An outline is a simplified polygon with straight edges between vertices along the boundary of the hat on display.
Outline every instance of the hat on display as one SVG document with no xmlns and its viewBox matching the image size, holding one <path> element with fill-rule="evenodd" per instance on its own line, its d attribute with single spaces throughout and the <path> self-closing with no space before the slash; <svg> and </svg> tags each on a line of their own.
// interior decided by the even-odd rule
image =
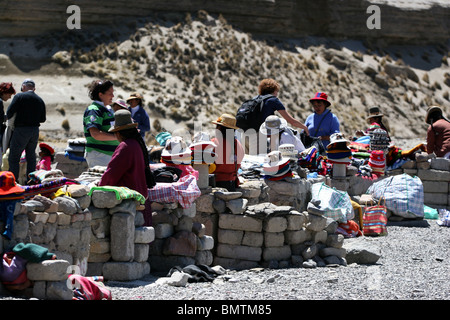
<svg viewBox="0 0 450 320">
<path fill-rule="evenodd" d="M 369 160 L 369 165 L 372 170 L 373 173 L 379 174 L 383 175 L 385 170 L 386 165 L 385 160 L 385 155 L 383 151 L 381 150 L 373 150 L 371 153 Z"/>
<path fill-rule="evenodd" d="M 293 144 L 281 144 L 278 149 L 280 152 L 282 157 L 285 157 L 290 159 L 291 160 L 298 160 L 298 152 Z"/>
<path fill-rule="evenodd" d="M 55 152 L 53 148 L 47 144 L 45 143 L 40 143 L 39 146 L 42 149 L 47 149 L 52 156 Z"/>
<path fill-rule="evenodd" d="M 279 173 L 280 169 L 284 169 L 286 167 L 284 166 L 290 167 L 289 165 L 290 159 L 288 158 L 284 158 L 281 154 L 281 152 L 277 150 L 278 151 L 273 151 L 268 154 L 267 156 L 268 162 L 264 164 L 263 165 L 263 170 L 264 174 L 269 175 L 274 175 L 278 173 Z"/>
<path fill-rule="evenodd" d="M 379 128 L 372 131 L 370 135 L 370 149 L 375 150 L 387 150 L 389 146 L 390 142 L 388 134 L 385 130 Z"/>
<path fill-rule="evenodd" d="M 330 137 L 330 142 L 328 146 L 327 145 L 327 149 L 329 149 L 333 147 L 333 145 L 341 143 L 346 144 L 344 145 L 348 146 L 350 145 L 350 141 L 344 138 L 344 136 L 342 133 L 338 132 L 339 133 L 333 133 Z"/>
<path fill-rule="evenodd" d="M 203 132 L 198 132 L 194 135 L 193 140 L 194 141 L 190 144 L 190 148 L 192 148 L 199 145 L 206 146 L 206 147 L 209 146 L 217 147 L 217 145 L 212 142 L 210 137 L 209 133 L 205 132 L 201 131 Z"/>
<path fill-rule="evenodd" d="M 316 92 L 316 93 L 313 98 L 312 97 L 309 101 L 311 102 L 314 101 L 324 101 L 326 105 L 326 107 L 330 106 L 332 104 L 328 101 L 328 97 L 326 93 L 322 92 Z"/>
<path fill-rule="evenodd" d="M 217 120 L 213 121 L 211 121 L 211 123 L 223 126 L 228 128 L 235 129 L 239 129 L 236 125 L 236 119 L 233 115 L 225 113 L 226 114 L 222 114 Z"/>
<path fill-rule="evenodd" d="M 155 139 L 160 145 L 161 146 L 165 146 L 167 140 L 171 138 L 172 135 L 168 132 L 161 132 L 156 135 Z"/>
<path fill-rule="evenodd" d="M 267 135 L 273 135 L 277 134 L 281 131 L 287 127 L 287 122 L 286 120 L 275 115 L 272 115 L 267 117 L 264 123 L 262 123 L 259 130 L 262 134 Z"/>
<path fill-rule="evenodd" d="M 218 146 L 211 141 L 210 136 L 207 132 L 198 132 L 193 136 L 193 141 L 190 146 L 192 153 L 192 162 L 198 164 L 203 164 L 207 163 L 209 164 L 214 162 L 216 155 L 213 149 Z"/>
<path fill-rule="evenodd" d="M 126 103 L 123 99 L 116 99 L 118 100 L 114 101 L 113 105 L 117 105 L 122 108 L 125 109 L 129 110 L 128 109 L 128 107 Z"/>
<path fill-rule="evenodd" d="M 16 185 L 16 181 L 13 173 L 9 171 L 1 171 L 0 174 L 0 196 L 15 194 L 23 194 L 25 190 L 22 188 Z"/>
<path fill-rule="evenodd" d="M 107 131 L 110 132 L 115 132 L 119 131 L 133 128 L 137 128 L 138 124 L 133 122 L 130 111 L 126 110 L 119 110 L 114 113 L 115 120 L 114 125 Z"/>
<path fill-rule="evenodd" d="M 161 160 L 166 163 L 181 164 L 189 164 L 191 161 L 191 150 L 187 146 L 186 142 L 184 141 L 182 137 L 178 136 L 173 136 L 166 141 L 165 147 L 161 154 Z"/>
</svg>

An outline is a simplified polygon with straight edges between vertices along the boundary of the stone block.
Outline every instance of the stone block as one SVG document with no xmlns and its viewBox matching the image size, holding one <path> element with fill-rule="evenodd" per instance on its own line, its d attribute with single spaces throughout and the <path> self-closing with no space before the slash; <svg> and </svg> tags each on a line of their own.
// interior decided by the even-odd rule
<svg viewBox="0 0 450 320">
<path fill-rule="evenodd" d="M 448 182 L 440 181 L 423 181 L 423 189 L 425 193 L 448 193 L 449 189 L 449 184 Z"/>
<path fill-rule="evenodd" d="M 285 242 L 290 245 L 293 245 L 302 243 L 308 240 L 310 233 L 308 233 L 305 229 L 302 229 L 298 230 L 287 230 L 284 232 L 285 236 Z"/>
<path fill-rule="evenodd" d="M 248 204 L 248 200 L 244 198 L 238 198 L 240 199 L 235 199 L 227 201 L 226 204 L 227 208 L 229 208 L 232 214 L 242 214 L 245 210 L 246 209 Z"/>
<path fill-rule="evenodd" d="M 118 204 L 112 208 L 109 209 L 109 214 L 114 215 L 112 214 L 119 213 L 127 213 L 133 216 L 134 217 L 136 213 L 136 208 L 138 204 L 136 201 L 128 199 L 124 200 L 123 200 Z"/>
<path fill-rule="evenodd" d="M 304 214 L 297 211 L 293 210 L 286 217 L 287 222 L 287 226 L 286 230 L 300 230 L 303 228 L 306 221 L 306 217 Z"/>
<path fill-rule="evenodd" d="M 235 245 L 240 245 L 242 242 L 244 231 L 231 230 L 223 229 L 219 229 L 218 232 L 218 241 L 219 243 Z"/>
<path fill-rule="evenodd" d="M 326 243 L 327 238 L 328 234 L 327 231 L 323 230 L 319 231 L 317 231 L 312 233 L 312 241 L 315 243 Z"/>
<path fill-rule="evenodd" d="M 111 218 L 108 216 L 103 219 L 96 219 L 91 221 L 90 224 L 93 235 L 98 238 L 102 239 L 106 237 L 109 237 L 110 233 Z"/>
<path fill-rule="evenodd" d="M 262 253 L 262 248 L 258 247 L 243 246 L 233 245 L 221 244 L 219 243 L 217 247 L 217 256 L 225 258 L 254 261 L 260 261 Z"/>
<path fill-rule="evenodd" d="M 68 276 L 68 269 L 70 265 L 68 261 L 64 260 L 45 260 L 38 263 L 27 263 L 26 269 L 28 279 L 32 281 L 65 281 Z"/>
<path fill-rule="evenodd" d="M 193 223 L 193 218 L 186 216 L 180 216 L 182 217 L 178 219 L 178 222 L 176 226 L 175 227 L 175 231 L 192 231 Z"/>
<path fill-rule="evenodd" d="M 89 207 L 91 203 L 91 197 L 87 195 L 84 196 L 76 198 L 80 206 L 83 210 Z"/>
<path fill-rule="evenodd" d="M 73 292 L 71 287 L 67 284 L 67 281 L 60 281 L 56 282 L 54 281 L 50 281 L 52 282 L 47 282 L 46 291 L 46 300 L 72 300 L 73 296 Z"/>
<path fill-rule="evenodd" d="M 115 192 L 106 191 L 100 190 L 94 190 L 92 193 L 91 197 L 93 206 L 97 207 L 98 208 L 113 208 L 120 204 L 122 201 L 122 199 L 117 199 Z"/>
<path fill-rule="evenodd" d="M 286 230 L 287 226 L 287 222 L 286 218 L 282 217 L 273 217 L 265 220 L 263 226 L 263 230 L 266 232 L 282 232 Z"/>
<path fill-rule="evenodd" d="M 149 227 L 146 226 L 142 227 L 135 228 L 135 237 L 134 242 L 136 243 L 143 244 L 147 244 L 151 242 L 155 239 L 155 231 L 153 227 Z"/>
<path fill-rule="evenodd" d="M 134 216 L 130 214 L 126 213 L 115 213 L 111 219 L 110 235 L 111 241 L 111 256 L 114 261 L 128 262 L 133 260 L 134 256 L 134 241 L 135 237 Z"/>
<path fill-rule="evenodd" d="M 214 206 L 213 208 L 213 203 L 216 197 L 212 194 L 203 194 L 195 200 L 197 213 L 198 212 L 215 213 Z"/>
<path fill-rule="evenodd" d="M 188 265 L 195 264 L 195 257 L 177 256 L 164 256 L 154 255 L 150 255 L 148 260 L 151 266 L 152 270 L 160 272 L 166 272 L 175 266 L 183 267 Z"/>
<path fill-rule="evenodd" d="M 323 216 L 314 215 L 312 214 L 308 214 L 308 221 L 306 225 L 306 228 L 312 231 L 320 231 L 324 230 L 327 224 L 327 218 Z"/>
<path fill-rule="evenodd" d="M 344 240 L 344 236 L 341 234 L 329 234 L 326 241 L 326 245 L 329 247 L 340 248 L 343 246 Z"/>
<path fill-rule="evenodd" d="M 105 280 L 126 281 L 136 280 L 141 278 L 146 274 L 150 273 L 150 264 L 147 262 L 108 262 L 104 263 L 102 273 Z"/>
<path fill-rule="evenodd" d="M 109 210 L 106 208 L 97 208 L 94 206 L 89 206 L 88 208 L 89 212 L 91 212 L 93 220 L 105 218 L 109 214 Z"/>
<path fill-rule="evenodd" d="M 14 217 L 14 222 L 12 236 L 13 239 L 24 239 L 27 237 L 29 229 L 29 223 L 28 218 L 26 214 L 20 214 Z"/>
<path fill-rule="evenodd" d="M 97 253 L 91 252 L 89 253 L 88 262 L 91 263 L 103 263 L 107 262 L 111 260 L 111 255 L 109 252 L 105 253 Z"/>
<path fill-rule="evenodd" d="M 430 181 L 442 181 L 446 182 L 450 181 L 450 171 L 435 170 L 433 169 L 427 170 L 419 169 L 417 173 L 417 175 L 422 181 L 422 182 L 427 180 Z"/>
<path fill-rule="evenodd" d="M 214 247 L 214 238 L 210 236 L 206 236 L 206 235 L 202 237 L 201 238 L 197 237 L 197 251 L 199 251 L 212 250 Z"/>
<path fill-rule="evenodd" d="M 198 265 L 211 265 L 213 262 L 214 257 L 210 250 L 204 250 L 202 251 L 197 251 L 195 257 L 195 263 Z"/>
<path fill-rule="evenodd" d="M 291 249 L 289 245 L 283 245 L 285 246 L 277 247 L 267 247 L 263 249 L 262 257 L 264 261 L 279 260 L 286 260 L 290 258 L 291 256 Z"/>
<path fill-rule="evenodd" d="M 219 228 L 225 229 L 238 230 L 258 232 L 262 232 L 262 221 L 245 215 L 220 214 L 219 219 Z"/>
<path fill-rule="evenodd" d="M 424 204 L 429 205 L 438 205 L 443 206 L 447 205 L 448 201 L 448 193 L 426 193 L 428 192 L 424 193 Z"/>
<path fill-rule="evenodd" d="M 346 252 L 347 252 L 345 248 L 339 248 L 329 247 L 325 247 L 319 251 L 320 256 L 323 257 L 332 256 L 336 256 L 342 258 L 343 258 L 346 256 Z"/>
<path fill-rule="evenodd" d="M 205 225 L 199 222 L 194 221 L 193 224 L 192 228 L 192 232 L 198 236 L 198 237 L 202 237 L 202 236 L 206 235 L 206 229 Z"/>
<path fill-rule="evenodd" d="M 30 221 L 34 223 L 40 223 L 38 222 L 46 223 L 49 217 L 49 214 L 46 212 L 31 212 L 27 214 Z"/>
<path fill-rule="evenodd" d="M 90 254 L 96 253 L 94 254 L 100 254 L 109 253 L 110 251 L 110 243 L 109 239 L 99 239 L 93 238 L 95 239 L 91 239 L 90 246 Z"/>
<path fill-rule="evenodd" d="M 77 200 L 74 199 L 67 196 L 60 196 L 55 198 L 55 202 L 59 203 L 58 204 L 58 211 L 60 212 L 64 212 L 65 214 L 72 215 L 78 212 L 82 211 Z"/>
<path fill-rule="evenodd" d="M 71 185 L 68 185 L 67 190 L 67 191 L 73 198 L 77 198 L 85 196 L 89 193 L 90 189 L 89 187 L 85 185 L 80 185 L 75 184 Z"/>
<path fill-rule="evenodd" d="M 58 250 L 61 251 L 70 251 L 71 247 L 76 247 L 80 245 L 80 229 L 68 228 L 66 229 L 57 229 L 55 239 L 55 244 Z"/>
<path fill-rule="evenodd" d="M 443 171 L 450 171 L 450 161 L 449 159 L 441 158 L 434 158 L 432 159 L 431 160 L 431 169 L 433 169 Z"/>
<path fill-rule="evenodd" d="M 57 212 L 57 224 L 61 226 L 66 226 L 71 224 L 71 215 L 66 214 L 62 212 Z"/>
<path fill-rule="evenodd" d="M 264 247 L 279 247 L 283 246 L 285 240 L 283 232 L 264 232 Z"/>
<path fill-rule="evenodd" d="M 174 232 L 174 228 L 172 224 L 164 223 L 160 224 L 158 224 L 154 226 L 155 234 L 155 238 L 160 239 L 168 238 L 168 237 L 172 236 Z"/>
<path fill-rule="evenodd" d="M 149 244 L 135 243 L 134 254 L 134 261 L 139 262 L 145 262 L 148 260 L 149 252 Z"/>
<path fill-rule="evenodd" d="M 163 250 L 163 255 L 178 255 L 185 256 L 194 257 L 197 250 L 197 238 L 194 233 L 186 231 L 180 231 L 175 234 L 171 237 L 167 238 L 164 243 Z"/>
<path fill-rule="evenodd" d="M 254 232 L 246 231 L 244 234 L 242 241 L 242 245 L 246 246 L 257 247 L 262 247 L 264 243 L 264 236 L 262 232 Z"/>
</svg>

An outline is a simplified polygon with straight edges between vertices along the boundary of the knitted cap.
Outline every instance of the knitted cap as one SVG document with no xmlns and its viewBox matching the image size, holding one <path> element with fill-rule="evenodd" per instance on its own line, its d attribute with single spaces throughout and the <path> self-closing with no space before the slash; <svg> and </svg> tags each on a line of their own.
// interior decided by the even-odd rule
<svg viewBox="0 0 450 320">
<path fill-rule="evenodd" d="M 47 248 L 31 243 L 23 244 L 25 243 L 19 243 L 11 250 L 18 255 L 25 259 L 29 262 L 35 263 L 40 262 L 46 260 L 51 260 L 55 254 L 49 252 Z"/>
</svg>

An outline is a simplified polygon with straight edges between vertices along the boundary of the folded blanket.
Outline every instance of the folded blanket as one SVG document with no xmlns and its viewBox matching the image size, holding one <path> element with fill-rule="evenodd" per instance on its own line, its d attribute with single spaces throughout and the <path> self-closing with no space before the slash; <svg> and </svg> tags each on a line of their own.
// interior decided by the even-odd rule
<svg viewBox="0 0 450 320">
<path fill-rule="evenodd" d="M 117 200 L 118 199 L 133 199 L 138 201 L 142 204 L 146 203 L 145 202 L 145 198 L 143 195 L 136 191 L 126 187 L 108 186 L 95 186 L 97 187 L 92 187 L 88 195 L 92 196 L 93 191 L 98 190 L 115 192 Z"/>
</svg>

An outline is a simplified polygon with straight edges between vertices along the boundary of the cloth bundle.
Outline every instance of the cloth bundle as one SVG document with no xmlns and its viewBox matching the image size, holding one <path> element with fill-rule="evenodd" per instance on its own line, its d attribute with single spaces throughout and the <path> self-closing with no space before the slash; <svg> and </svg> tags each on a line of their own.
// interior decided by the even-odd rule
<svg viewBox="0 0 450 320">
<path fill-rule="evenodd" d="M 24 190 L 24 195 L 25 199 L 27 199 L 39 194 L 46 196 L 50 195 L 55 192 L 63 186 L 67 184 L 73 184 L 72 180 L 63 177 L 61 178 L 57 178 L 54 180 L 38 184 L 22 186 Z"/>
<path fill-rule="evenodd" d="M 151 189 L 149 191 L 148 199 L 153 202 L 168 203 L 173 203 L 177 202 L 184 208 L 189 208 L 192 204 L 201 194 L 201 192 L 197 184 L 196 179 L 194 175 L 185 175 L 176 182 L 172 183 L 158 183 Z"/>
<path fill-rule="evenodd" d="M 79 161 L 82 162 L 87 160 L 84 157 L 85 150 L 86 144 L 86 139 L 84 138 L 79 138 L 75 139 L 70 139 L 68 140 L 68 144 L 65 150 L 65 157 L 67 157 L 71 160 Z"/>
</svg>

